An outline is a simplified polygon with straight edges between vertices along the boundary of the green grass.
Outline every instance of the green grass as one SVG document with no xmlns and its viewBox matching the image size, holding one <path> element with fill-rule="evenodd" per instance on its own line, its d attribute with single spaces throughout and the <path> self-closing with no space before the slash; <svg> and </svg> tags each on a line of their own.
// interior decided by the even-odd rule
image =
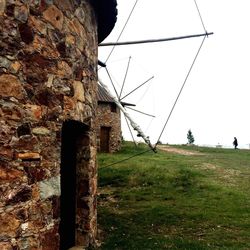
<svg viewBox="0 0 250 250">
<path fill-rule="evenodd" d="M 250 151 L 225 149 L 178 146 L 174 146 L 182 149 L 199 151 L 202 155 L 185 156 L 178 154 L 159 151 L 157 154 L 149 152 L 126 161 L 121 161 L 148 149 L 143 144 L 136 148 L 130 143 L 126 142 L 120 152 L 113 154 L 98 154 L 99 168 L 99 190 L 100 194 L 98 198 L 98 220 L 102 244 L 99 249 L 139 249 L 145 250 L 150 249 L 250 249 Z M 120 160 L 119 164 L 108 166 Z"/>
</svg>

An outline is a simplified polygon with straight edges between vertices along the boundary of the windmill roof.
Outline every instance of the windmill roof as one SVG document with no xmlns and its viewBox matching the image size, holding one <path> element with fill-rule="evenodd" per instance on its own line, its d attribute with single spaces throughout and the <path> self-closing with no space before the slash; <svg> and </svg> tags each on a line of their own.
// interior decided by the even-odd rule
<svg viewBox="0 0 250 250">
<path fill-rule="evenodd" d="M 103 87 L 99 84 L 98 83 L 97 99 L 100 102 L 108 102 L 113 103 L 114 101 L 114 100 L 109 94 L 104 87 Z"/>
<path fill-rule="evenodd" d="M 117 1 L 115 0 L 91 0 L 91 2 L 95 10 L 97 16 L 98 24 L 98 43 L 101 43 L 111 32 L 115 25 L 117 18 Z"/>
<path fill-rule="evenodd" d="M 104 102 L 111 103 L 115 103 L 114 99 L 110 95 L 106 90 L 104 87 L 99 84 L 98 85 L 97 98 L 98 102 Z M 120 103 L 124 106 L 135 106 L 134 104 L 126 103 L 127 102 L 122 102 Z"/>
</svg>

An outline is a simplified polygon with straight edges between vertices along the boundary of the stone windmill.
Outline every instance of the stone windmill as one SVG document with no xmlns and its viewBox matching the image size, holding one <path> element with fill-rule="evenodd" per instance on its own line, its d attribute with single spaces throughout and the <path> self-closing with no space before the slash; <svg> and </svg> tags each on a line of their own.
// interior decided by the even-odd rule
<svg viewBox="0 0 250 250">
<path fill-rule="evenodd" d="M 24 1 L 0 0 L 0 135 L 0 249 L 67 249 L 76 245 L 85 246 L 94 245 L 97 230 L 96 221 L 96 192 L 97 188 L 96 153 L 96 144 L 94 126 L 94 119 L 97 102 L 96 98 L 97 82 L 97 46 L 111 31 L 116 21 L 116 0 L 80 0 L 36 0 Z"/>
</svg>

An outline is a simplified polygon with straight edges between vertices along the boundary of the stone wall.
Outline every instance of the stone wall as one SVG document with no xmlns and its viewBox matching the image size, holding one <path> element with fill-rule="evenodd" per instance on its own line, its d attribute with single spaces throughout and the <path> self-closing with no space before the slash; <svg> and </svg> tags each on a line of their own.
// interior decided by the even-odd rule
<svg viewBox="0 0 250 250">
<path fill-rule="evenodd" d="M 96 232 L 96 142 L 93 119 L 96 106 L 96 78 L 97 46 L 96 19 L 92 8 L 87 0 L 0 0 L 0 171 L 0 249 L 45 249 L 50 250 L 59 249 L 60 239 L 59 233 L 60 221 L 60 204 L 61 184 L 60 167 L 61 155 L 62 127 L 65 121 L 76 121 L 84 125 L 83 139 L 80 143 L 76 141 L 78 148 L 75 153 L 77 177 L 76 184 L 76 222 L 75 245 L 86 245 L 94 243 Z"/>
<path fill-rule="evenodd" d="M 110 129 L 109 148 L 109 152 L 115 152 L 120 150 L 121 146 L 121 119 L 120 112 L 119 108 L 114 104 L 116 103 L 103 102 L 99 102 L 98 104 L 96 117 L 97 121 L 96 120 L 97 129 L 96 127 L 97 135 L 97 147 L 100 152 L 100 135 L 101 127 L 109 127 Z M 116 112 L 112 112 L 112 106 L 116 108 Z"/>
</svg>

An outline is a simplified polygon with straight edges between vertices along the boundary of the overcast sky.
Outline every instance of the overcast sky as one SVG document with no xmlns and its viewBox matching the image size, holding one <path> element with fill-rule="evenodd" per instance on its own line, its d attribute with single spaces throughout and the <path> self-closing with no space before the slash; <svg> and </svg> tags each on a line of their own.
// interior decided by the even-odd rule
<svg viewBox="0 0 250 250">
<path fill-rule="evenodd" d="M 201 51 L 172 115 L 160 140 L 164 143 L 177 144 L 187 143 L 187 132 L 190 128 L 195 138 L 195 143 L 201 145 L 217 145 L 232 146 L 233 137 L 237 136 L 240 148 L 247 148 L 250 141 L 249 91 L 250 69 L 250 36 L 249 29 L 250 19 L 249 10 L 250 4 L 249 0 L 196 0 L 207 31 L 215 34 L 206 39 Z M 128 60 L 131 55 L 130 65 L 122 96 L 145 81 L 153 75 L 154 78 L 137 91 L 123 100 L 137 105 L 136 109 L 157 116 L 153 119 L 133 111 L 129 112 L 152 142 L 156 142 L 182 85 L 203 38 L 192 38 L 188 39 L 168 42 L 139 45 L 121 46 L 116 47 L 107 63 L 108 69 L 119 92 L 125 75 Z M 195 4 L 193 0 L 139 0 L 131 17 L 119 41 L 163 38 L 203 33 L 204 31 Z M 136 0 L 118 0 L 118 20 L 114 30 L 104 42 L 116 41 L 129 14 Z M 105 61 L 112 47 L 99 47 L 99 60 Z M 100 69 L 99 74 L 112 91 L 112 87 L 104 69 Z M 124 120 L 122 127 L 124 139 L 132 140 Z"/>
</svg>

